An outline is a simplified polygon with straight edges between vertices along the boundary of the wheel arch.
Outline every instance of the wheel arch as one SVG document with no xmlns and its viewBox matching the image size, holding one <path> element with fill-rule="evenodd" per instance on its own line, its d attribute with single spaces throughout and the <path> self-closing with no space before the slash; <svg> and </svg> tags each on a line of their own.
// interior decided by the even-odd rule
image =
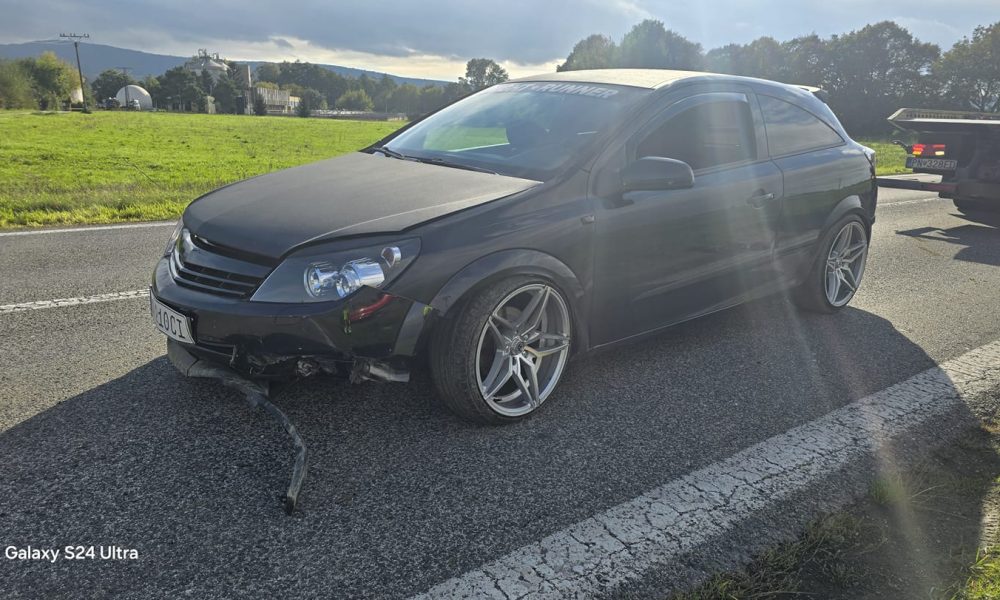
<svg viewBox="0 0 1000 600">
<path fill-rule="evenodd" d="M 589 331 L 586 325 L 586 303 L 587 297 L 585 287 L 572 269 L 559 259 L 549 254 L 531 249 L 510 249 L 493 253 L 480 258 L 466 266 L 448 280 L 429 303 L 439 317 L 447 317 L 468 298 L 479 289 L 501 279 L 522 275 L 538 276 L 547 279 L 562 292 L 568 303 L 574 330 L 574 352 L 589 348 Z"/>
<path fill-rule="evenodd" d="M 858 214 L 864 223 L 870 240 L 871 235 L 872 219 L 867 210 L 865 203 L 859 195 L 849 195 L 841 200 L 830 212 L 827 216 L 821 230 L 820 237 L 833 225 L 848 214 Z"/>
</svg>

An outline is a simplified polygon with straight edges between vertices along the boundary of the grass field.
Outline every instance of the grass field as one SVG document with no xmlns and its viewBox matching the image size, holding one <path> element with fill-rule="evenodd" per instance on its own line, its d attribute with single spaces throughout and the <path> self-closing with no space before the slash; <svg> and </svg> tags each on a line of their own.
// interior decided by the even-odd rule
<svg viewBox="0 0 1000 600">
<path fill-rule="evenodd" d="M 108 112 L 90 114 L 9 112 L 0 111 L 0 228 L 62 224 L 101 223 L 175 218 L 193 198 L 225 183 L 350 152 L 374 142 L 399 127 L 399 123 L 221 115 Z"/>
<path fill-rule="evenodd" d="M 0 111 L 0 228 L 167 219 L 176 217 L 191 200 L 221 185 L 271 171 L 323 159 L 362 148 L 396 129 L 400 123 L 348 121 L 275 117 L 157 113 L 97 112 L 93 114 Z M 450 131 L 427 141 L 430 147 L 453 148 L 505 142 L 502 130 L 483 129 L 472 131 Z M 884 141 L 863 140 L 879 153 L 878 174 L 905 173 L 903 150 Z"/>
<path fill-rule="evenodd" d="M 877 175 L 888 175 L 905 173 L 910 172 L 905 166 L 906 154 L 902 148 L 887 141 L 881 140 L 871 140 L 859 139 L 857 141 L 875 150 L 877 158 Z"/>
</svg>

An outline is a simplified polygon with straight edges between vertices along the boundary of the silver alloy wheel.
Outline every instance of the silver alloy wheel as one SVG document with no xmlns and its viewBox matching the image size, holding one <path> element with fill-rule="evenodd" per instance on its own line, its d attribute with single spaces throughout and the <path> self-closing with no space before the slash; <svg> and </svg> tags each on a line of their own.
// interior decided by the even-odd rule
<svg viewBox="0 0 1000 600">
<path fill-rule="evenodd" d="M 545 401 L 560 379 L 569 355 L 571 324 L 568 308 L 560 293 L 550 286 L 542 283 L 533 283 L 518 288 L 501 300 L 488 318 L 480 335 L 477 351 L 477 381 L 483 398 L 491 409 L 504 416 L 517 417 L 533 411 Z"/>
<path fill-rule="evenodd" d="M 868 248 L 867 236 L 861 223 L 852 220 L 844 226 L 833 240 L 826 262 L 825 277 L 825 291 L 828 302 L 833 306 L 838 308 L 847 304 L 857 291 L 864 273 Z"/>
</svg>

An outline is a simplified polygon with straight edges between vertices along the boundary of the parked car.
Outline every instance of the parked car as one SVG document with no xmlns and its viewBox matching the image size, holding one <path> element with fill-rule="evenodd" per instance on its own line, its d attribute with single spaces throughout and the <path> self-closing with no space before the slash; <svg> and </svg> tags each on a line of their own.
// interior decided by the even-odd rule
<svg viewBox="0 0 1000 600">
<path fill-rule="evenodd" d="M 531 77 L 490 87 L 413 123 L 361 152 L 251 179 L 213 191 L 189 205 L 152 277 L 151 304 L 156 325 L 168 336 L 168 354 L 183 372 L 198 360 L 225 365 L 248 379 L 285 379 L 326 373 L 362 379 L 401 381 L 424 356 L 439 395 L 452 410 L 471 421 L 498 423 L 520 419 L 536 411 L 554 392 L 572 355 L 650 334 L 672 325 L 786 289 L 806 309 L 831 313 L 849 304 L 863 277 L 876 204 L 874 152 L 851 140 L 830 109 L 809 90 L 773 82 L 725 75 L 658 70 L 594 70 Z"/>
</svg>

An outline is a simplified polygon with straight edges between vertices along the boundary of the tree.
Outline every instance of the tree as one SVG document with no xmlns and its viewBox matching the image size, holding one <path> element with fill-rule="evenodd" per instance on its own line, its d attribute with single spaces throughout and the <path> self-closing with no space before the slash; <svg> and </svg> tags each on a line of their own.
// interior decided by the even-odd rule
<svg viewBox="0 0 1000 600">
<path fill-rule="evenodd" d="M 709 71 L 755 77 L 781 81 L 788 81 L 788 59 L 784 47 L 771 37 L 762 37 L 746 45 L 732 44 L 709 51 L 705 57 L 705 65 Z"/>
<path fill-rule="evenodd" d="M 1000 21 L 989 26 L 981 26 L 976 28 L 971 39 L 965 38 L 954 45 L 934 66 L 933 73 L 942 86 L 944 95 L 951 105 L 961 109 L 972 109 L 985 112 L 1000 112 Z"/>
<path fill-rule="evenodd" d="M 261 63 L 256 69 L 256 78 L 257 82 L 269 82 L 277 84 L 281 75 L 281 69 L 279 65 L 272 63 Z"/>
<path fill-rule="evenodd" d="M 388 106 L 389 100 L 392 94 L 398 86 L 395 80 L 387 75 L 383 75 L 375 87 L 375 94 L 372 99 L 375 105 L 376 110 L 380 110 L 384 112 L 388 112 Z"/>
<path fill-rule="evenodd" d="M 180 66 L 169 70 L 157 78 L 159 82 L 159 95 L 164 105 L 172 108 L 173 105 L 180 105 L 183 110 L 197 110 L 199 106 L 203 106 L 205 94 L 199 85 L 197 77 L 189 71 Z"/>
<path fill-rule="evenodd" d="M 253 111 L 255 115 L 260 116 L 265 116 L 268 114 L 267 107 L 266 103 L 263 97 L 259 94 L 254 94 L 253 107 Z"/>
<path fill-rule="evenodd" d="M 638 68 L 652 68 L 698 70 L 702 67 L 701 46 L 670 30 L 666 30 L 663 23 L 657 20 L 647 19 L 638 24 L 624 36 L 619 48 L 617 67 Z"/>
<path fill-rule="evenodd" d="M 610 37 L 598 34 L 594 34 L 585 38 L 576 44 L 564 63 L 557 67 L 557 71 L 564 71 L 611 68 L 616 66 L 617 53 L 617 47 Z"/>
<path fill-rule="evenodd" d="M 52 110 L 58 108 L 61 103 L 68 100 L 72 91 L 76 88 L 79 82 L 79 77 L 75 69 L 65 62 L 61 60 L 52 52 L 44 52 L 39 58 L 22 58 L 19 62 L 32 81 L 32 90 L 38 105 L 44 110 Z"/>
<path fill-rule="evenodd" d="M 20 109 L 37 108 L 37 103 L 32 90 L 32 81 L 30 75 L 18 61 L 0 60 L 0 109 Z"/>
<path fill-rule="evenodd" d="M 298 116 L 303 117 L 310 117 L 313 110 L 325 109 L 327 105 L 326 99 L 316 90 L 309 88 L 305 88 L 298 95 L 300 99 L 297 111 Z"/>
<path fill-rule="evenodd" d="M 235 84 L 229 76 L 223 76 L 215 83 L 213 96 L 215 100 L 216 108 L 216 112 L 227 114 L 235 114 L 237 111 L 237 104 L 238 96 Z"/>
<path fill-rule="evenodd" d="M 466 85 L 474 91 L 500 83 L 507 81 L 509 77 L 507 72 L 497 63 L 494 60 L 485 58 L 474 58 L 467 62 L 465 77 L 459 79 L 460 84 Z"/>
<path fill-rule="evenodd" d="M 816 34 L 811 34 L 787 41 L 782 44 L 785 56 L 787 74 L 786 82 L 799 84 L 819 86 L 830 79 L 825 73 L 829 69 L 828 44 Z"/>
<path fill-rule="evenodd" d="M 366 92 L 362 89 L 348 90 L 337 100 L 335 105 L 337 109 L 356 111 L 371 111 L 374 105 L 372 100 Z"/>
<path fill-rule="evenodd" d="M 158 79 L 148 74 L 141 82 L 142 87 L 150 94 L 154 107 L 161 107 L 165 104 L 161 100 L 160 87 L 160 83 Z"/>
<path fill-rule="evenodd" d="M 205 95 L 213 95 L 215 84 L 215 82 L 211 74 L 207 69 L 203 69 L 198 76 L 198 84 Z"/>
<path fill-rule="evenodd" d="M 867 134 L 889 132 L 889 126 L 885 119 L 900 106 L 925 107 L 940 103 L 928 74 L 941 51 L 936 45 L 917 41 L 908 31 L 891 21 L 885 21 L 839 36 L 833 36 L 828 43 L 826 78 L 823 85 L 829 92 L 831 106 L 849 131 L 861 131 Z"/>
<path fill-rule="evenodd" d="M 444 89 L 436 85 L 428 85 L 421 89 L 418 106 L 420 115 L 425 115 L 434 111 L 444 106 Z"/>
<path fill-rule="evenodd" d="M 101 101 L 115 97 L 118 91 L 125 86 L 136 82 L 128 75 L 120 71 L 113 69 L 109 69 L 100 73 L 96 79 L 90 84 L 95 97 Z"/>
<path fill-rule="evenodd" d="M 391 96 L 389 103 L 391 112 L 400 112 L 411 116 L 420 114 L 420 103 L 421 93 L 419 88 L 412 84 L 403 84 L 396 89 Z"/>
</svg>

